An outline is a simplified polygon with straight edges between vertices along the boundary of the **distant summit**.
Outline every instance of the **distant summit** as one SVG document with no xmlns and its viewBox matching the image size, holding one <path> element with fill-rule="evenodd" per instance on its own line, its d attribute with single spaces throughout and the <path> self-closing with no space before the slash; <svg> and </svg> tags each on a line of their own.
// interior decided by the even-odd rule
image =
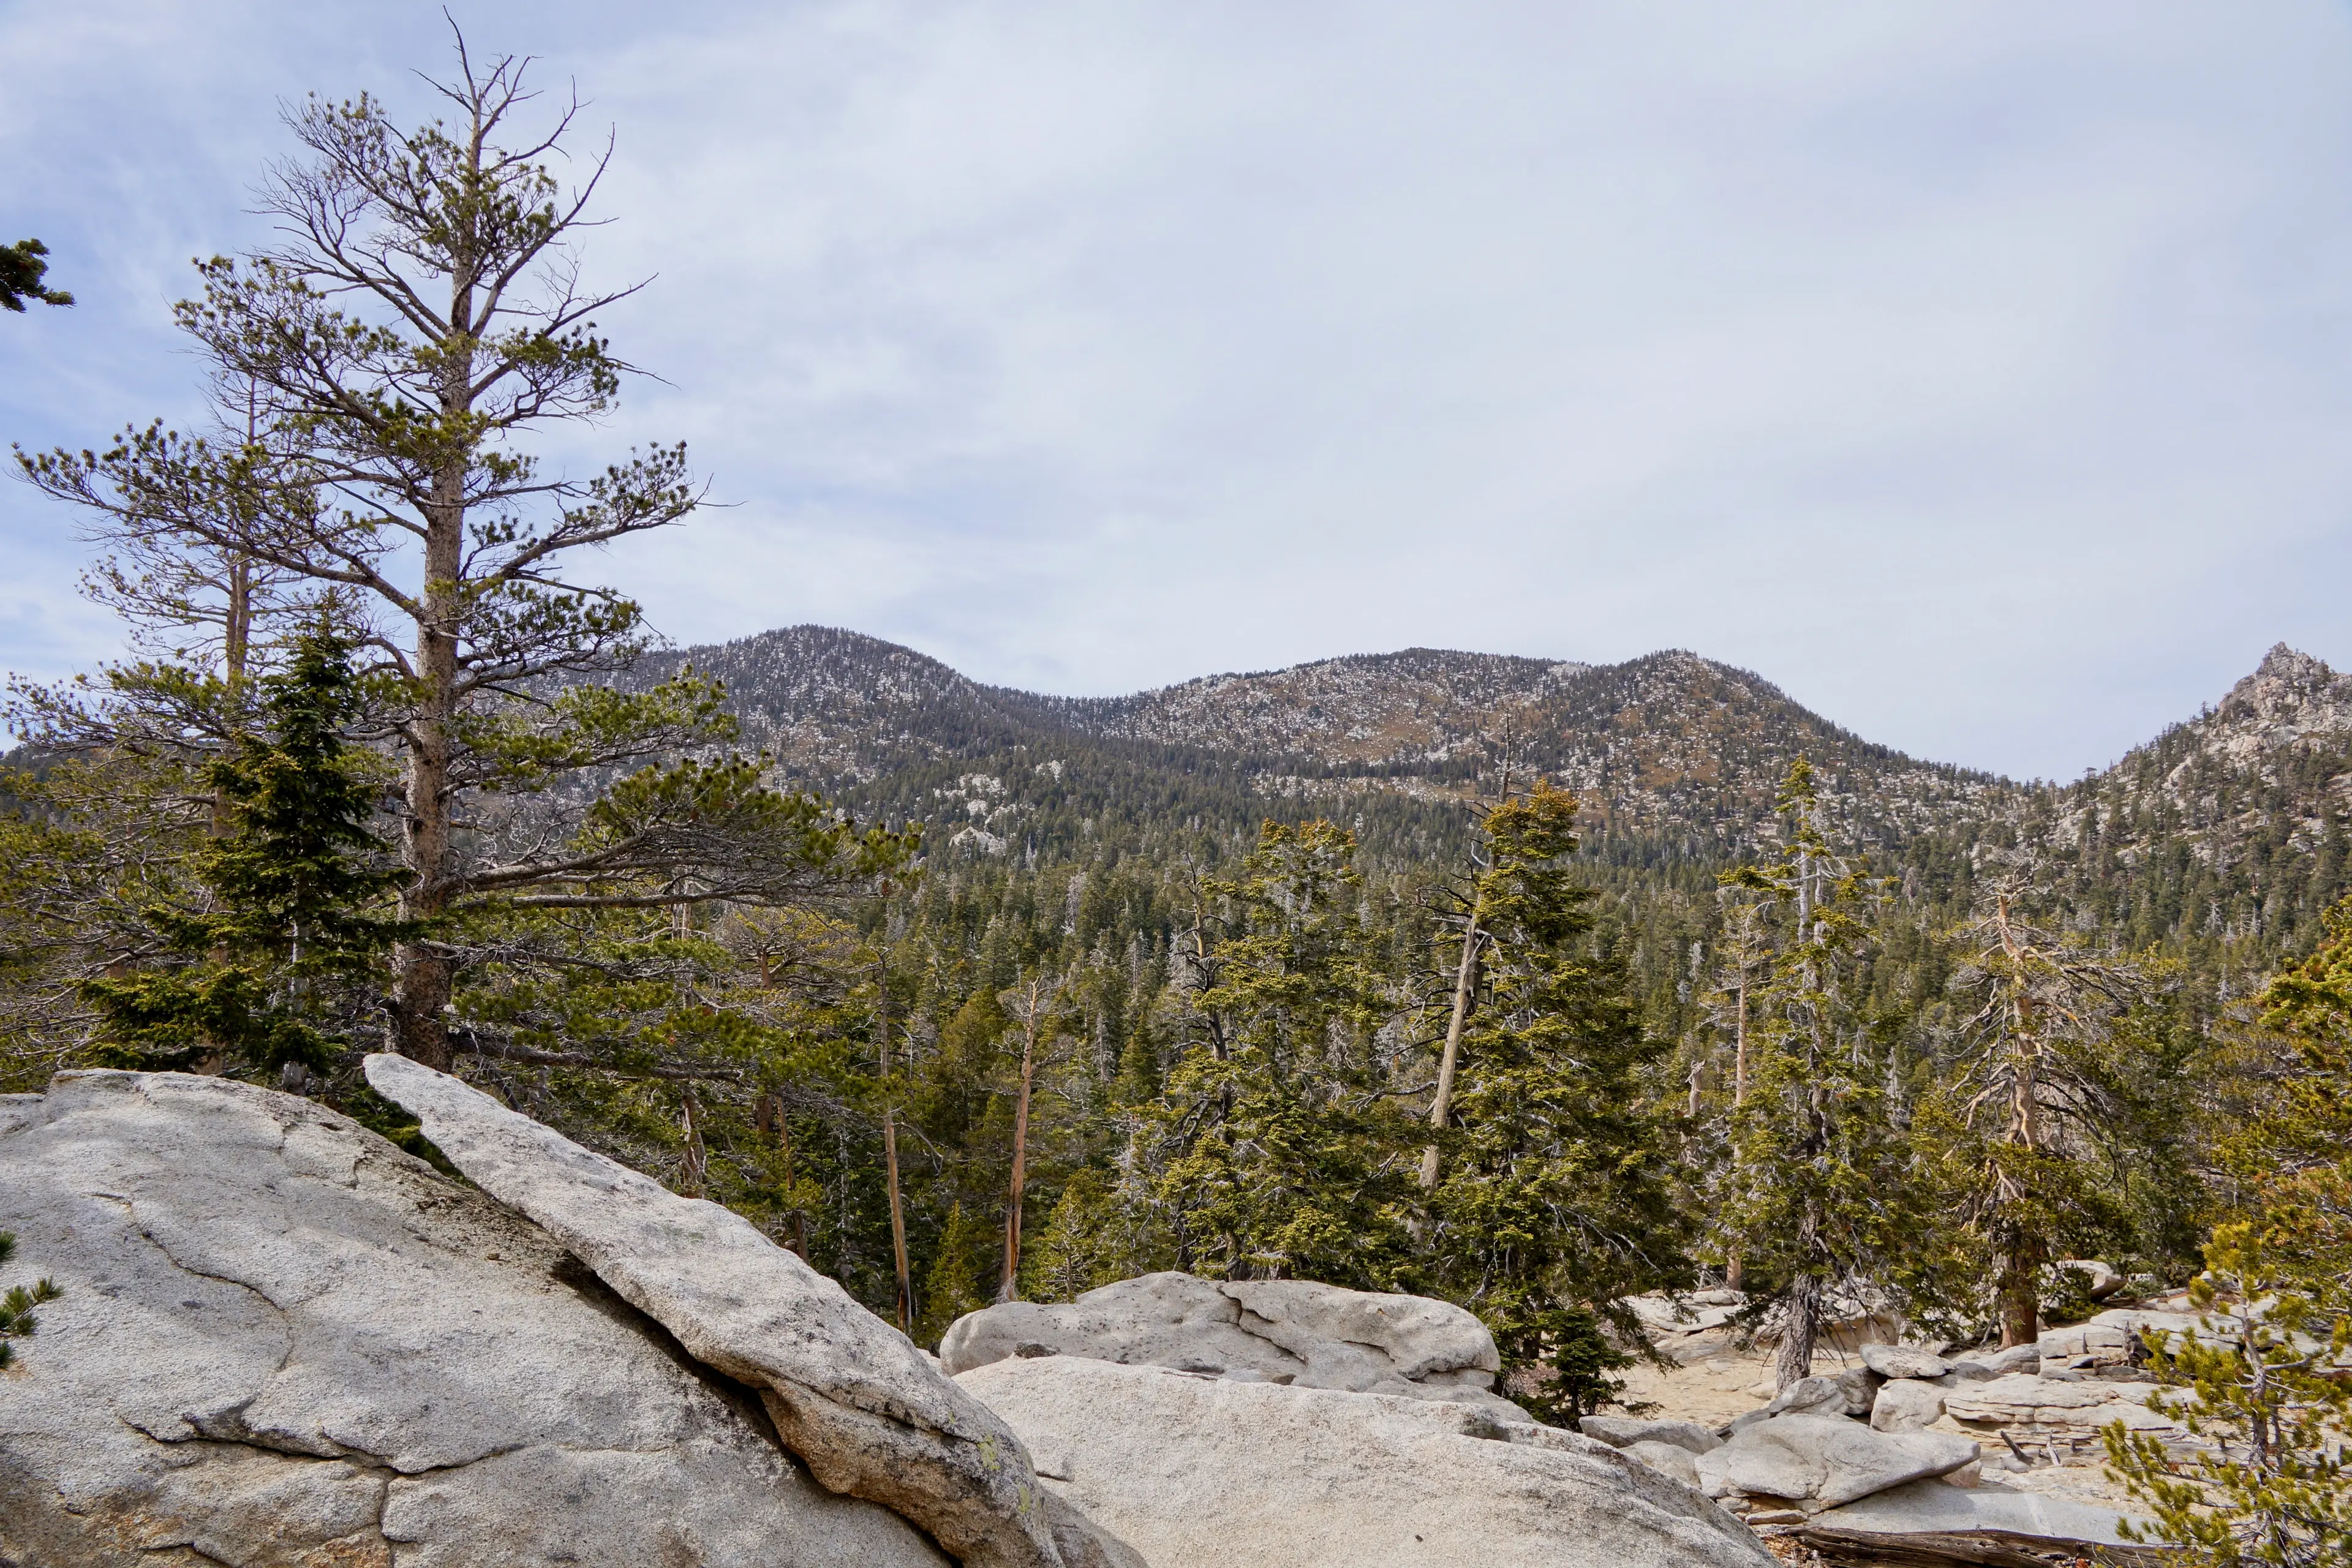
<svg viewBox="0 0 2352 1568">
<path fill-rule="evenodd" d="M 2212 709 L 2169 729 L 2105 771 L 2065 784 L 2017 782 L 1873 744 L 1792 700 L 1763 677 L 1676 648 L 1604 667 L 1427 647 L 1334 658 L 1270 671 L 1213 675 L 1120 698 L 1061 698 L 985 685 L 914 650 L 836 627 L 798 626 L 648 659 L 641 677 L 691 665 L 725 681 L 747 742 L 771 752 L 786 771 L 870 811 L 936 823 L 942 852 L 1036 856 L 1120 842 L 1205 863 L 1244 846 L 1264 818 L 1326 815 L 1354 827 L 1375 859 L 1409 867 L 1458 847 L 1472 801 L 1542 776 L 1582 796 L 1587 854 L 1638 881 L 1663 878 L 1711 898 L 1710 873 L 1772 841 L 1776 786 L 1800 752 L 1817 767 L 1840 835 L 1901 875 L 1906 895 L 1959 899 L 1986 866 L 2030 861 L 2137 942 L 2192 933 L 2283 940 L 2309 927 L 2347 875 L 2346 820 L 2352 812 L 2352 679 L 2282 644 Z"/>
</svg>

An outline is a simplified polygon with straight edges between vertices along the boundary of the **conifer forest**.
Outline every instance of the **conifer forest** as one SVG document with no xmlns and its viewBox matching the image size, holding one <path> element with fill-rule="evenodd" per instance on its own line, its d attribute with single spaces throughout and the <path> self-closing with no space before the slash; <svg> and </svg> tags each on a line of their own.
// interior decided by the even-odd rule
<svg viewBox="0 0 2352 1568">
<path fill-rule="evenodd" d="M 2103 1258 L 2126 1277 L 2292 1301 L 2321 1341 L 2352 1330 L 2352 679 L 2282 646 L 2231 692 L 2099 773 L 2031 783 L 1905 757 L 1802 709 L 1759 676 L 1674 650 L 1605 668 L 1425 648 L 1203 679 L 1122 699 L 1062 699 L 983 686 L 903 647 L 812 626 L 692 649 L 660 646 L 595 547 L 659 529 L 691 551 L 703 486 L 685 444 L 607 453 L 585 479 L 532 455 L 626 395 L 631 364 L 593 322 L 617 295 L 591 284 L 597 146 L 503 60 L 475 60 L 445 82 L 444 122 L 408 128 L 371 100 L 299 102 L 263 192 L 276 240 L 197 267 L 177 320 L 212 394 L 206 426 L 140 423 L 14 464 L 91 548 L 88 592 L 121 619 L 127 655 L 68 683 L 15 685 L 0 850 L 0 1092 L 89 1067 L 224 1074 L 314 1098 L 432 1161 L 415 1121 L 364 1087 L 359 1058 L 387 1048 L 446 1070 L 672 1187 L 734 1209 L 926 1346 L 959 1316 L 1001 1300 L 1055 1300 L 1160 1268 L 1431 1294 L 1482 1317 L 1527 1407 L 1560 1423 L 1609 1406 L 1646 1343 L 1630 1298 L 1728 1283 L 1777 1327 L 1784 1383 L 1810 1372 L 1816 1328 L 1843 1300 L 1882 1302 L 1951 1338 L 2017 1345 L 2092 1310 L 2064 1259 Z"/>
</svg>

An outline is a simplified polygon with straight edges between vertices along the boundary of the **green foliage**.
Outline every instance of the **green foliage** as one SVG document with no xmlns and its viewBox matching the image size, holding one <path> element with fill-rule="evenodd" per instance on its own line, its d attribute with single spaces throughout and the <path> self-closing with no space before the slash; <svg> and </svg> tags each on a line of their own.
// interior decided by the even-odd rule
<svg viewBox="0 0 2352 1568">
<path fill-rule="evenodd" d="M 1066 1300 L 1132 1274 L 1133 1239 L 1121 1232 L 1118 1222 L 1124 1209 L 1108 1174 L 1096 1167 L 1081 1167 L 1066 1183 L 1043 1227 L 1024 1251 L 1022 1295 L 1024 1300 Z"/>
<path fill-rule="evenodd" d="M 19 314 L 26 311 L 27 300 L 56 306 L 72 306 L 75 302 L 72 294 L 45 287 L 42 280 L 47 271 L 47 247 L 37 238 L 28 238 L 11 245 L 0 245 L 0 307 Z"/>
<path fill-rule="evenodd" d="M 1163 1099 L 1151 1109 L 1165 1162 L 1154 1195 L 1175 1241 L 1179 1266 L 1226 1279 L 1298 1278 L 1371 1287 L 1386 1279 L 1411 1245 L 1403 1208 L 1410 1180 L 1400 1157 L 1410 1124 L 1387 1090 L 1376 1052 L 1375 1038 L 1399 1010 L 1376 968 L 1349 834 L 1317 821 L 1295 828 L 1269 822 L 1234 879 L 1206 881 L 1202 897 L 1216 908 L 1223 934 L 1193 965 L 1198 984 L 1188 1001 L 1194 1037 L 1170 1076 Z"/>
<path fill-rule="evenodd" d="M 937 1240 L 935 1257 L 922 1287 L 922 1316 L 919 1319 L 917 1339 L 934 1344 L 956 1318 L 988 1306 L 992 1294 L 982 1284 L 999 1235 L 994 1227 L 975 1216 L 968 1216 L 962 1204 L 952 1204 Z"/>
<path fill-rule="evenodd" d="M 2352 1409 L 2352 1382 L 2339 1373 L 2352 1360 L 2352 1322 L 2342 1300 L 2311 1292 L 2269 1255 L 2255 1224 L 2241 1221 L 2219 1226 L 2207 1248 L 2208 1269 L 2190 1288 L 2204 1335 L 2147 1335 L 2150 1367 L 2166 1388 L 2149 1398 L 2147 1406 L 2215 1445 L 2178 1466 L 2158 1438 L 2113 1424 L 2104 1433 L 2111 1469 L 2152 1512 L 2158 1527 L 2145 1538 L 2185 1544 L 2189 1561 L 2226 1568 L 2246 1563 L 2315 1568 L 2352 1560 L 2352 1468 L 2342 1457 Z M 2144 1538 L 2126 1524 L 2126 1539 Z"/>
<path fill-rule="evenodd" d="M 2185 1064 L 2166 1058 L 2153 966 L 2101 952 L 2093 942 L 2028 924 L 2014 883 L 1995 888 L 1984 913 L 1957 937 L 1963 961 L 1949 988 L 1970 1009 L 1958 1028 L 1955 1058 L 1921 1118 L 1966 1204 L 1967 1220 L 1992 1261 L 1996 1310 L 2005 1345 L 2030 1343 L 2040 1335 L 2048 1265 L 2059 1258 L 2114 1248 L 2134 1231 L 2120 1175 L 2142 1166 L 2179 1134 L 2178 1098 L 2162 1093 L 2162 1077 Z"/>
<path fill-rule="evenodd" d="M 1520 1310 L 1497 1339 L 1505 1347 L 1506 1373 L 1522 1373 L 1507 1382 L 1511 1396 L 1539 1421 L 1574 1430 L 1581 1417 L 1621 1404 L 1625 1382 L 1616 1374 L 1637 1363 L 1597 1313 L 1584 1308 L 1552 1305 Z M 1625 1405 L 1629 1413 L 1639 1414 L 1655 1405 Z"/>
<path fill-rule="evenodd" d="M 1727 879 L 1760 901 L 1778 927 L 1778 947 L 1750 998 L 1750 1082 L 1746 1100 L 1727 1111 L 1727 1157 L 1712 1174 L 1717 1243 L 1772 1294 L 1781 1338 L 1778 1373 L 1782 1387 L 1810 1373 L 1814 1339 L 1828 1294 L 1884 1292 L 1899 1300 L 1932 1297 L 1943 1258 L 1929 1239 L 1948 1234 L 1934 1221 L 1935 1197 L 1899 1114 L 1898 1018 L 1869 1008 L 1861 991 L 1861 957 L 1872 943 L 1873 879 L 1829 844 L 1812 769 L 1800 757 L 1790 769 L 1780 797 L 1784 826 L 1780 854 L 1771 864 L 1739 868 Z"/>
<path fill-rule="evenodd" d="M 1524 1368 L 1549 1373 L 1534 1402 L 1565 1419 L 1591 1412 L 1622 1387 L 1608 1374 L 1631 1363 L 1601 1337 L 1601 1320 L 1622 1339 L 1638 1342 L 1639 1329 L 1622 1298 L 1689 1282 L 1685 1247 L 1691 1230 L 1667 1179 L 1664 1126 L 1647 1079 L 1667 1047 L 1645 1033 L 1621 961 L 1595 942 L 1594 892 L 1576 879 L 1569 860 L 1576 847 L 1574 797 L 1540 784 L 1531 795 L 1493 805 L 1482 821 L 1488 858 L 1469 898 L 1491 945 L 1479 968 L 1484 983 L 1467 1033 L 1453 1132 L 1442 1143 L 1444 1177 L 1432 1194 L 1414 1273 L 1432 1289 L 1477 1311 L 1496 1335 L 1507 1374 Z"/>
<path fill-rule="evenodd" d="M 63 1291 L 46 1277 L 29 1287 L 16 1285 L 0 1296 L 0 1370 L 5 1370 L 14 1363 L 15 1350 L 9 1341 L 31 1336 L 38 1327 L 35 1309 L 62 1297 Z M 13 1258 L 16 1237 L 11 1233 L 0 1232 L 0 1265 L 5 1265 Z"/>
<path fill-rule="evenodd" d="M 382 957 L 404 928 L 375 909 L 405 875 L 380 854 L 373 825 L 381 785 L 368 755 L 349 749 L 341 734 L 356 706 L 350 644 L 319 630 L 299 637 L 285 668 L 263 682 L 262 734 L 239 734 L 202 775 L 217 793 L 225 833 L 203 840 L 189 858 L 190 875 L 210 897 L 204 907 L 152 906 L 147 921 L 176 963 L 86 981 L 82 993 L 103 1015 L 101 1060 L 114 1066 L 181 1069 L 217 1058 L 242 1073 L 274 1074 L 292 1063 L 327 1075 L 366 1023 L 372 982 L 380 994 Z"/>
<path fill-rule="evenodd" d="M 2191 1459 L 2184 1475 L 2153 1440 L 2116 1428 L 2106 1434 L 2111 1469 L 2152 1509 L 2165 1535 L 2191 1545 L 2195 1561 L 2232 1568 L 2239 1563 L 2315 1565 L 2352 1560 L 2352 1471 L 2344 1456 L 2352 1430 L 2352 903 L 2327 911 L 2325 941 L 2309 957 L 2273 976 L 2259 997 L 2261 1019 L 2283 1051 L 2222 1152 L 2235 1169 L 2244 1213 L 2215 1227 L 2191 1297 L 2210 1333 L 2169 1347 L 2151 1340 L 2150 1365 L 2168 1388 L 2149 1404 L 2221 1446 Z"/>
</svg>

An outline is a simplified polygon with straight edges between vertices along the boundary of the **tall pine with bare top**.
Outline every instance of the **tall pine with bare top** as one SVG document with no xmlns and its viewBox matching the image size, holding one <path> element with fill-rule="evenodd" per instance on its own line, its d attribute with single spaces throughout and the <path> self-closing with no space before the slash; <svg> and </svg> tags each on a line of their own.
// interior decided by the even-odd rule
<svg viewBox="0 0 2352 1568">
<path fill-rule="evenodd" d="M 18 455 L 25 475 L 44 490 L 93 509 L 108 526 L 255 565 L 293 587 L 331 593 L 365 632 L 361 651 L 389 695 L 383 717 L 401 767 L 399 919 L 413 932 L 470 905 L 575 910 L 783 895 L 817 875 L 773 828 L 778 807 L 744 767 L 676 764 L 611 797 L 593 831 L 571 841 L 530 818 L 529 800 L 563 774 L 635 764 L 726 731 L 714 690 L 688 679 L 627 696 L 593 681 L 629 664 L 644 645 L 639 608 L 621 594 L 572 574 L 582 551 L 686 520 L 699 500 L 680 446 L 635 453 L 585 479 L 546 472 L 520 443 L 551 425 L 604 415 L 629 368 L 598 331 L 596 314 L 635 290 L 587 287 L 575 255 L 610 142 L 568 189 L 553 169 L 574 129 L 576 101 L 530 132 L 524 59 L 473 60 L 460 38 L 456 79 L 436 84 L 449 117 L 403 132 L 371 97 L 338 103 L 312 97 L 287 116 L 304 155 L 273 166 L 261 192 L 278 242 L 241 259 L 202 263 L 203 294 L 177 312 L 216 382 L 252 398 L 248 438 L 134 427 L 106 450 Z M 398 1050 L 446 1068 L 455 952 L 421 933 L 394 952 L 389 1034 Z"/>
</svg>

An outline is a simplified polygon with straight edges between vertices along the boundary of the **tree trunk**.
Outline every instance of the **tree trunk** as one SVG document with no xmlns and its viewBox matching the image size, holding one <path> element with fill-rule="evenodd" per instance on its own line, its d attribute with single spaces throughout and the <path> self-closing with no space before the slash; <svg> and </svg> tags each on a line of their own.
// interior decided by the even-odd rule
<svg viewBox="0 0 2352 1568">
<path fill-rule="evenodd" d="M 407 748 L 403 849 L 411 880 L 401 891 L 399 916 L 404 921 L 432 921 L 447 912 L 453 856 L 450 777 L 457 709 L 462 605 L 458 587 L 464 570 L 467 454 L 455 451 L 436 470 L 425 512 L 423 613 L 415 626 L 415 673 L 422 688 L 404 737 Z M 451 963 L 433 942 L 404 942 L 394 950 L 393 1041 L 398 1052 L 445 1072 L 452 1065 L 445 1019 L 452 994 Z M 471 410 L 474 354 L 453 341 L 441 383 L 441 411 L 446 422 L 461 426 Z M 448 330 L 460 341 L 472 330 L 474 278 L 462 265 L 453 276 Z"/>
<path fill-rule="evenodd" d="M 2010 898 L 2004 893 L 1995 900 L 1995 922 L 2010 972 L 2010 1023 L 2012 1043 L 2011 1100 L 2006 1141 L 2013 1147 L 2032 1151 L 2039 1147 L 2039 1045 L 2032 995 L 2026 983 L 2026 957 L 2010 922 Z M 2047 1260 L 2047 1242 L 2030 1226 L 2012 1217 L 1999 1227 L 1997 1295 L 2003 1349 L 2032 1343 L 2040 1338 L 2039 1296 L 2040 1270 Z M 1996 1201 L 2013 1215 L 2026 1211 L 2031 1195 L 2006 1170 L 1996 1179 Z"/>
<path fill-rule="evenodd" d="M 1791 1279 L 1783 1294 L 1785 1326 L 1776 1359 L 1776 1388 L 1781 1391 L 1811 1374 L 1822 1313 L 1820 1276 L 1805 1266 Z M 1814 1205 L 1809 1201 L 1800 1216 L 1795 1250 L 1799 1258 L 1811 1259 L 1819 1232 L 1820 1216 Z"/>
<path fill-rule="evenodd" d="M 913 1305 L 909 1263 L 901 1199 L 895 1128 L 895 1111 L 885 1110 L 883 1128 L 897 1289 L 897 1312 L 900 1331 L 911 1337 L 913 1322 Z"/>
<path fill-rule="evenodd" d="M 1736 1110 L 1744 1105 L 1747 1097 L 1748 1068 L 1748 952 L 1744 944 L 1739 952 L 1737 983 L 1733 1104 Z M 1735 1244 L 1726 1260 L 1725 1281 L 1727 1289 L 1739 1290 L 1744 1289 L 1744 1270 L 1741 1249 Z"/>
<path fill-rule="evenodd" d="M 1743 952 L 1738 977 L 1733 1102 L 1736 1109 L 1744 1105 L 1747 1095 L 1748 1070 L 1748 978 L 1746 956 Z"/>
<path fill-rule="evenodd" d="M 1438 1081 L 1428 1121 L 1433 1131 L 1443 1131 L 1450 1114 L 1450 1103 L 1457 1071 L 1459 1052 L 1473 997 L 1479 938 L 1478 920 L 1482 910 L 1474 902 L 1465 931 L 1449 1025 L 1442 1054 Z M 1433 1142 L 1425 1149 L 1418 1181 L 1423 1190 L 1433 1190 L 1440 1175 L 1440 1148 Z"/>
<path fill-rule="evenodd" d="M 702 1136 L 698 1106 L 690 1089 L 681 1094 L 684 1150 L 682 1196 L 700 1198 L 707 1196 L 707 1151 Z"/>
<path fill-rule="evenodd" d="M 418 628 L 416 661 L 425 689 L 409 727 L 402 857 L 412 879 L 401 890 L 399 914 L 403 921 L 429 921 L 447 912 L 446 879 L 452 850 L 448 808 L 454 688 L 457 671 L 457 640 L 447 626 L 455 610 L 446 595 L 427 591 L 426 599 L 435 615 Z M 394 1046 L 398 1052 L 445 1072 L 452 1066 L 444 1016 L 453 992 L 449 962 L 429 940 L 403 941 L 394 950 Z M 441 584 L 455 580 L 457 521 L 448 527 L 447 576 L 435 575 Z M 442 543 L 443 528 L 437 518 L 428 547 Z"/>
<path fill-rule="evenodd" d="M 887 1194 L 891 1222 L 897 1290 L 897 1311 L 900 1331 L 912 1338 L 913 1303 L 895 1131 L 895 1107 L 886 1105 L 882 1118 Z M 884 1078 L 891 1071 L 886 969 L 877 982 L 879 1003 L 877 1009 L 877 1060 Z"/>
<path fill-rule="evenodd" d="M 762 1131 L 772 1131 L 776 1138 L 783 1184 L 788 1190 L 793 1183 L 791 1138 L 785 1110 L 780 1099 L 771 1093 L 763 1093 L 756 1103 L 754 1112 L 755 1128 Z M 796 1206 L 792 1212 L 794 1237 L 789 1247 L 804 1262 L 808 1260 L 805 1216 Z"/>
<path fill-rule="evenodd" d="M 2041 1336 L 2042 1327 L 2039 1312 L 2040 1271 L 2046 1260 L 2046 1249 L 2037 1238 L 2020 1230 L 2011 1230 L 1998 1251 L 1997 1298 L 2002 1349 L 2035 1343 Z"/>
<path fill-rule="evenodd" d="M 1003 1268 L 997 1299 L 998 1302 L 1018 1300 L 1017 1274 L 1021 1253 L 1024 1192 L 1025 1178 L 1025 1145 L 1042 995 L 1041 984 L 1033 980 L 1025 1021 L 1020 1086 L 1017 1102 L 1005 1233 Z"/>
<path fill-rule="evenodd" d="M 1821 1282 L 1817 1276 L 1806 1272 L 1792 1279 L 1784 1294 L 1785 1321 L 1776 1360 L 1776 1389 L 1780 1392 L 1811 1374 L 1821 1317 Z"/>
</svg>

